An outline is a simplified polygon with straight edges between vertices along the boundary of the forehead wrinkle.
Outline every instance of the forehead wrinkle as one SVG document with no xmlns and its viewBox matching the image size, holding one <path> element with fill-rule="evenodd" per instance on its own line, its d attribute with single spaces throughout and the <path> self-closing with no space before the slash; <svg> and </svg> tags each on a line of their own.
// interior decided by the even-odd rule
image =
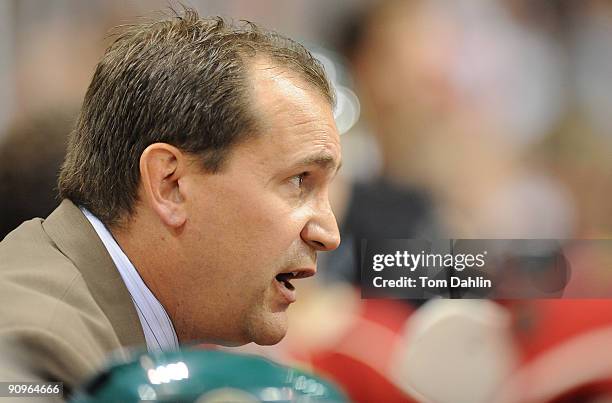
<svg viewBox="0 0 612 403">
<path fill-rule="evenodd" d="M 288 122 L 292 128 L 299 129 L 303 129 L 302 133 L 310 136 L 315 134 L 317 137 L 326 137 L 333 129 L 327 121 L 323 121 L 319 118 L 315 116 L 310 116 L 310 114 L 302 113 L 303 111 L 298 110 L 293 114 L 289 114 L 291 121 Z"/>
<path fill-rule="evenodd" d="M 342 164 L 342 161 L 338 161 L 334 155 L 328 151 L 322 151 L 315 154 L 308 155 L 297 163 L 298 166 L 305 166 L 316 165 L 326 170 L 337 172 L 340 168 Z"/>
<path fill-rule="evenodd" d="M 307 91 L 296 85 L 292 82 L 283 82 L 283 89 L 288 92 L 282 95 L 286 97 L 287 102 L 276 102 L 265 105 L 264 114 L 268 115 L 268 120 L 273 115 L 285 115 L 285 121 L 289 122 L 292 126 L 298 127 L 310 124 L 315 124 L 321 119 L 308 108 L 312 106 Z M 282 77 L 279 81 L 284 81 Z M 278 88 L 276 84 L 274 86 Z"/>
</svg>

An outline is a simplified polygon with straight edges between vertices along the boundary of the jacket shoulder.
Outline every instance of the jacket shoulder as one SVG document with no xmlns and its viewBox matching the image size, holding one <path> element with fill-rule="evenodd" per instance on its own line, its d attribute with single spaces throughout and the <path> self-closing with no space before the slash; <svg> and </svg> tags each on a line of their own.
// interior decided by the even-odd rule
<svg viewBox="0 0 612 403">
<path fill-rule="evenodd" d="M 55 345 L 59 354 L 63 355 L 61 345 L 72 352 L 65 356 L 80 356 L 82 362 L 90 362 L 93 367 L 101 364 L 107 352 L 122 347 L 109 320 L 93 297 L 79 270 L 71 260 L 63 254 L 44 230 L 42 219 L 34 219 L 26 222 L 5 237 L 0 244 L 0 334 L 11 334 L 11 339 L 25 341 L 28 346 L 39 344 L 34 350 L 47 351 L 44 362 L 54 350 L 50 347 L 45 350 L 40 347 Z M 49 363 L 64 361 L 59 356 L 54 359 L 49 359 Z"/>
</svg>

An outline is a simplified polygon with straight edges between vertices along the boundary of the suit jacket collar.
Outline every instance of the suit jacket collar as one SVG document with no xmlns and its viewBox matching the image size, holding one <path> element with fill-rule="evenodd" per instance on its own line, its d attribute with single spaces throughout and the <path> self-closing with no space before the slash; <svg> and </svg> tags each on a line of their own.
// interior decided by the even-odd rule
<svg viewBox="0 0 612 403">
<path fill-rule="evenodd" d="M 64 199 L 56 210 L 54 210 L 44 222 L 43 227 L 56 244 L 59 250 L 71 260 L 80 272 L 94 299 L 108 318 L 123 346 L 142 346 L 146 343 L 139 319 L 129 293 L 119 273 L 106 249 L 93 228 L 81 211 L 70 200 Z"/>
</svg>

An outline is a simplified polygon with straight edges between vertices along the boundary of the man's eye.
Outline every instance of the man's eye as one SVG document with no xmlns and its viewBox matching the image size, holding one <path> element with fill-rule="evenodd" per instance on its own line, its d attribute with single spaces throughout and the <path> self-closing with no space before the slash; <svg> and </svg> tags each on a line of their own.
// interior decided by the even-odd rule
<svg viewBox="0 0 612 403">
<path fill-rule="evenodd" d="M 301 188 L 305 179 L 308 175 L 308 172 L 303 172 L 302 174 L 296 175 L 291 178 L 291 181 L 296 187 Z"/>
</svg>

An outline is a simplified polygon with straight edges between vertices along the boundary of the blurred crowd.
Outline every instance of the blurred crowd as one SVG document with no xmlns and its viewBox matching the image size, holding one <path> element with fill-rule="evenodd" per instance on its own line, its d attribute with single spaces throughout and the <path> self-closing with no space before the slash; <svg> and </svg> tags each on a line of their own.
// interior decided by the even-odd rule
<svg viewBox="0 0 612 403">
<path fill-rule="evenodd" d="M 425 301 L 361 300 L 359 292 L 359 242 L 363 239 L 399 238 L 608 239 L 612 233 L 612 0 L 406 0 L 335 2 L 301 0 L 278 4 L 266 0 L 256 7 L 248 1 L 191 1 L 203 15 L 223 14 L 256 21 L 301 40 L 323 56 L 336 84 L 349 95 L 341 97 L 336 114 L 346 131 L 342 136 L 344 165 L 331 195 L 343 238 L 341 248 L 320 259 L 318 279 L 299 286 L 300 300 L 292 310 L 289 335 L 275 348 L 245 347 L 283 361 L 310 368 L 339 382 L 356 402 L 429 401 L 447 403 L 530 402 L 612 402 L 612 325 L 612 300 L 533 300 L 529 301 L 443 300 Z M 111 27 L 166 4 L 112 1 L 1 1 L 0 27 L 9 33 L 0 40 L 0 166 L 0 239 L 25 219 L 47 215 L 55 205 L 55 177 L 63 156 L 63 148 L 93 70 L 108 40 L 104 33 Z M 597 254 L 574 250 L 574 265 L 612 269 L 609 250 Z M 601 279 L 603 287 L 612 288 L 612 273 Z"/>
</svg>

